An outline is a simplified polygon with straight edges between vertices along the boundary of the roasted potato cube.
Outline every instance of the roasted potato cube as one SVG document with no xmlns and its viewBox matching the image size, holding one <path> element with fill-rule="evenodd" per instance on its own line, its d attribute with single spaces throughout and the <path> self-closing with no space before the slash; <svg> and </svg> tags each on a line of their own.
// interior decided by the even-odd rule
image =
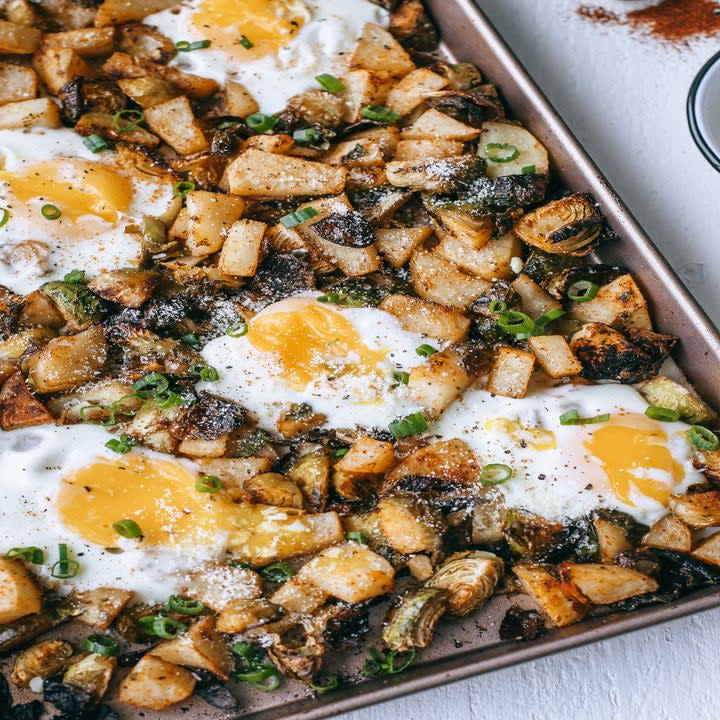
<svg viewBox="0 0 720 720">
<path fill-rule="evenodd" d="M 282 618 L 285 613 L 285 607 L 263 598 L 252 599 L 238 600 L 226 606 L 217 618 L 216 628 L 218 632 L 235 634 L 244 632 L 248 630 Z"/>
<path fill-rule="evenodd" d="M 435 109 L 431 108 L 425 112 L 411 125 L 402 130 L 402 139 L 435 139 L 452 140 L 466 142 L 474 140 L 481 134 L 481 130 L 461 122 Z"/>
<path fill-rule="evenodd" d="M 7 0 L 3 8 L 7 20 L 12 23 L 28 27 L 33 27 L 38 23 L 39 17 L 35 8 L 29 0 Z"/>
<path fill-rule="evenodd" d="M 186 205 L 188 213 L 188 234 L 186 243 L 192 255 L 202 257 L 217 251 L 222 247 L 226 235 L 232 226 L 241 216 L 245 208 L 245 201 L 241 198 L 229 195 L 201 190 L 194 190 L 186 194 Z"/>
<path fill-rule="evenodd" d="M 358 138 L 338 143 L 322 158 L 324 162 L 335 165 L 344 165 L 350 167 L 365 167 L 382 166 L 384 162 L 384 154 L 379 142 L 372 138 Z"/>
<path fill-rule="evenodd" d="M 251 570 L 219 563 L 207 562 L 199 567 L 190 574 L 188 584 L 184 590 L 189 596 L 198 600 L 216 612 L 220 612 L 229 604 L 237 600 L 257 598 L 262 592 L 262 583 L 258 574 Z"/>
<path fill-rule="evenodd" d="M 228 680 L 234 664 L 233 656 L 223 637 L 217 631 L 215 627 L 215 619 L 211 616 L 206 616 L 195 622 L 186 633 L 172 640 L 160 644 L 152 648 L 153 656 L 174 664 L 203 669 L 212 673 L 222 680 Z"/>
<path fill-rule="evenodd" d="M 408 114 L 425 101 L 427 96 L 445 87 L 449 82 L 447 78 L 437 74 L 426 68 L 419 68 L 412 71 L 396 84 L 388 94 L 385 103 L 387 107 L 403 116 Z"/>
<path fill-rule="evenodd" d="M 377 229 L 375 233 L 377 238 L 376 247 L 390 265 L 397 268 L 404 266 L 410 259 L 414 251 L 432 235 L 432 228 L 428 225 L 418 227 L 409 227 Z"/>
<path fill-rule="evenodd" d="M 119 51 L 140 59 L 163 64 L 168 63 L 176 54 L 176 49 L 173 41 L 153 27 L 142 23 L 130 23 L 122 26 L 119 30 L 120 37 L 117 44 Z"/>
<path fill-rule="evenodd" d="M 45 424 L 54 422 L 54 418 L 43 404 L 34 397 L 20 373 L 15 373 L 5 382 L 0 393 L 0 428 L 4 431 Z"/>
<path fill-rule="evenodd" d="M 581 621 L 587 610 L 587 605 L 577 597 L 577 592 L 572 589 L 564 582 L 558 579 L 541 565 L 517 564 L 512 568 L 525 592 L 533 598 L 542 612 L 554 627 L 563 627 Z"/>
<path fill-rule="evenodd" d="M 292 149 L 295 143 L 291 135 L 281 134 L 270 135 L 262 134 L 252 136 L 246 140 L 243 146 L 243 150 L 254 149 L 268 153 L 273 153 L 285 155 Z"/>
<path fill-rule="evenodd" d="M 345 103 L 345 109 L 343 115 L 343 120 L 348 123 L 358 122 L 361 118 L 361 110 L 368 105 L 382 104 L 392 83 L 385 72 L 375 72 L 365 69 L 354 69 L 345 74 L 342 79 L 346 89 L 342 96 Z"/>
<path fill-rule="evenodd" d="M 63 336 L 53 339 L 39 352 L 28 358 L 29 380 L 38 393 L 42 394 L 62 391 L 92 380 L 104 365 L 107 355 L 107 346 L 102 329 L 98 326 L 94 326 L 73 336 Z"/>
<path fill-rule="evenodd" d="M 363 33 L 354 50 L 351 60 L 353 66 L 390 76 L 399 79 L 411 72 L 415 67 L 407 52 L 393 36 L 386 30 L 376 25 L 368 23 L 364 28 Z"/>
<path fill-rule="evenodd" d="M 588 602 L 602 605 L 614 603 L 633 596 L 658 590 L 658 583 L 652 578 L 633 569 L 610 564 L 603 564 L 587 563 L 579 564 L 568 562 L 563 562 L 560 567 L 561 577 L 574 585 Z"/>
<path fill-rule="evenodd" d="M 145 109 L 145 120 L 150 128 L 175 150 L 182 155 L 188 155 L 204 151 L 209 148 L 208 142 L 199 124 L 194 117 L 189 101 L 186 96 L 180 96 Z"/>
<path fill-rule="evenodd" d="M 490 286 L 489 282 L 483 279 L 466 274 L 455 265 L 434 252 L 419 250 L 414 253 L 410 261 L 411 280 L 413 287 L 420 297 L 426 300 L 461 309 L 467 308 L 472 301 L 484 293 Z"/>
<path fill-rule="evenodd" d="M 407 295 L 389 295 L 381 301 L 379 308 L 395 316 L 403 329 L 425 335 L 442 341 L 453 342 L 458 342 L 466 336 L 470 326 L 470 319 L 456 309 Z"/>
<path fill-rule="evenodd" d="M 528 338 L 528 346 L 534 355 L 543 372 L 549 377 L 553 379 L 578 375 L 582 370 L 582 366 L 572 352 L 569 345 L 564 337 L 560 335 L 545 335 Z"/>
<path fill-rule="evenodd" d="M 57 94 L 64 85 L 77 77 L 84 77 L 90 75 L 90 68 L 85 62 L 74 50 L 67 48 L 45 47 L 36 53 L 33 59 L 33 67 L 48 88 L 53 94 Z"/>
<path fill-rule="evenodd" d="M 41 41 L 42 34 L 39 30 L 10 22 L 4 20 L 0 20 L 0 54 L 31 54 L 37 49 Z"/>
<path fill-rule="evenodd" d="M 626 274 L 601 287 L 593 299 L 583 303 L 574 303 L 568 316 L 583 323 L 598 322 L 615 327 L 639 327 L 651 330 L 652 326 L 645 298 L 631 275 Z"/>
<path fill-rule="evenodd" d="M 671 495 L 668 504 L 673 514 L 691 528 L 696 529 L 720 525 L 720 491 L 715 490 L 711 491 Z"/>
<path fill-rule="evenodd" d="M 231 275 L 245 277 L 250 277 L 255 274 L 260 258 L 263 240 L 267 225 L 261 222 L 252 220 L 240 220 L 232 225 L 229 229 L 221 250 L 218 266 L 221 272 Z"/>
<path fill-rule="evenodd" d="M 65 48 L 73 50 L 81 57 L 96 57 L 110 54 L 114 48 L 115 27 L 104 27 L 94 28 L 90 27 L 62 32 L 44 34 L 43 39 L 44 46 L 52 48 Z"/>
<path fill-rule="evenodd" d="M 102 630 L 107 629 L 133 598 L 135 592 L 118 588 L 100 587 L 92 590 L 80 592 L 77 596 L 83 607 L 82 612 L 76 616 L 78 620 L 86 624 Z"/>
<path fill-rule="evenodd" d="M 444 350 L 433 355 L 424 363 L 413 368 L 409 374 L 408 389 L 430 417 L 436 417 L 456 399 L 469 387 L 473 380 L 464 367 L 463 358 L 459 352 L 450 346 Z"/>
<path fill-rule="evenodd" d="M 496 122 L 492 121 L 483 123 L 480 144 L 483 149 L 482 155 L 488 160 L 487 176 L 493 177 L 523 174 L 524 168 L 534 168 L 531 172 L 539 174 L 547 174 L 549 170 L 548 152 L 528 130 L 519 125 L 506 122 Z M 517 157 L 510 161 L 494 162 L 489 158 L 497 156 L 497 147 L 493 153 L 492 145 L 509 145 L 515 147 L 518 152 Z"/>
<path fill-rule="evenodd" d="M 663 548 L 683 552 L 690 552 L 692 545 L 692 534 L 690 528 L 676 516 L 672 514 L 668 514 L 654 523 L 650 528 L 649 532 L 643 537 L 642 544 L 647 546 Z"/>
<path fill-rule="evenodd" d="M 235 501 L 247 501 L 247 495 L 244 489 L 244 482 L 258 474 L 270 471 L 272 464 L 271 457 L 225 458 L 224 457 L 215 459 L 200 459 L 196 461 L 205 474 L 217 476 L 223 481 L 225 492 Z"/>
<path fill-rule="evenodd" d="M 422 552 L 431 552 L 436 549 L 440 541 L 440 524 L 437 517 L 430 513 L 421 505 L 415 497 L 398 495 L 383 498 L 376 507 L 378 515 L 379 528 L 392 548 L 397 552 L 408 554 Z"/>
<path fill-rule="evenodd" d="M 337 492 L 343 497 L 354 500 L 361 499 L 369 494 L 369 489 L 395 462 L 394 450 L 392 443 L 375 439 L 368 436 L 363 436 L 354 443 L 349 450 L 334 467 L 333 476 L 333 483 Z"/>
<path fill-rule="evenodd" d="M 441 257 L 453 263 L 465 271 L 478 276 L 487 280 L 498 279 L 510 279 L 514 274 L 512 270 L 512 259 L 522 255 L 522 245 L 514 233 L 509 233 L 499 238 L 491 240 L 479 249 L 472 248 L 460 238 L 446 233 L 434 252 Z"/>
<path fill-rule="evenodd" d="M 149 300 L 159 280 L 159 276 L 155 271 L 132 269 L 119 269 L 102 273 L 91 279 L 88 283 L 88 288 L 95 294 L 105 299 L 129 308 L 138 308 Z"/>
<path fill-rule="evenodd" d="M 244 152 L 229 165 L 226 172 L 226 180 L 231 193 L 249 197 L 265 196 L 270 197 L 279 197 L 335 194 L 343 191 L 347 172 L 343 166 L 332 166 L 293 157 L 264 152 L 251 148 Z"/>
<path fill-rule="evenodd" d="M 51 328 L 39 327 L 21 331 L 9 337 L 4 341 L 0 343 L 0 359 L 12 362 L 17 363 L 26 355 L 46 345 L 56 334 Z"/>
<path fill-rule="evenodd" d="M 237 81 L 230 80 L 226 80 L 225 86 L 226 108 L 227 114 L 243 118 L 259 111 L 259 105 L 245 86 Z"/>
<path fill-rule="evenodd" d="M 531 353 L 518 349 L 505 346 L 501 346 L 496 350 L 486 388 L 488 392 L 498 395 L 515 398 L 522 398 L 526 396 L 536 357 Z"/>
<path fill-rule="evenodd" d="M 632 546 L 628 539 L 628 535 L 626 530 L 618 524 L 606 519 L 602 517 L 594 517 L 593 524 L 597 538 L 598 546 L 597 560 L 602 563 L 610 563 L 620 553 L 631 549 Z"/>
<path fill-rule="evenodd" d="M 167 81 L 160 77 L 150 76 L 146 77 L 123 79 L 117 81 L 122 91 L 129 97 L 140 105 L 144 109 L 159 105 L 179 96 L 180 91 Z"/>
<path fill-rule="evenodd" d="M 167 709 L 191 696 L 196 684 L 196 679 L 191 672 L 176 665 L 151 655 L 145 655 L 135 666 L 120 686 L 118 698 L 121 702 L 137 707 L 161 711 Z"/>
<path fill-rule="evenodd" d="M 436 159 L 446 158 L 458 156 L 462 154 L 464 150 L 464 143 L 460 141 L 439 139 L 406 139 L 398 141 L 394 157 L 395 160 L 423 160 L 431 158 Z"/>
<path fill-rule="evenodd" d="M 394 571 L 389 562 L 362 544 L 350 542 L 333 546 L 322 551 L 299 569 L 297 577 L 298 582 L 309 584 L 334 597 L 351 604 L 357 604 L 386 593 L 393 589 Z"/>
<path fill-rule="evenodd" d="M 699 544 L 692 553 L 693 556 L 711 565 L 720 566 L 720 533 L 715 533 Z"/>
<path fill-rule="evenodd" d="M 21 561 L 0 557 L 0 623 L 8 623 L 30 614 L 42 611 L 42 594 L 38 585 Z"/>
<path fill-rule="evenodd" d="M 36 290 L 23 298 L 23 306 L 18 319 L 22 326 L 37 326 L 49 328 L 56 330 L 61 328 L 66 324 L 66 320 L 53 301 L 42 291 Z"/>
<path fill-rule="evenodd" d="M 546 292 L 533 280 L 528 276 L 521 272 L 512 282 L 511 285 L 520 298 L 524 312 L 533 318 L 537 318 L 552 310 L 561 309 L 561 303 L 556 300 Z"/>
<path fill-rule="evenodd" d="M 57 128 L 61 127 L 60 111 L 58 106 L 51 98 L 39 98 L 7 103 L 3 105 L 0 114 L 0 130 L 11 129 L 25 129 L 35 127 Z"/>
<path fill-rule="evenodd" d="M 100 6 L 95 16 L 94 23 L 96 27 L 121 24 L 142 19 L 147 16 L 171 7 L 177 4 L 177 0 L 105 0 Z"/>
<path fill-rule="evenodd" d="M 12 102 L 16 102 L 35 98 L 37 95 L 37 78 L 36 74 L 32 68 L 6 63 L 0 63 L 0 105 Z"/>
<path fill-rule="evenodd" d="M 219 458 L 226 454 L 227 449 L 228 435 L 226 434 L 214 439 L 190 438 L 186 437 L 182 439 L 177 449 L 178 453 L 192 457 L 203 458 Z"/>
</svg>

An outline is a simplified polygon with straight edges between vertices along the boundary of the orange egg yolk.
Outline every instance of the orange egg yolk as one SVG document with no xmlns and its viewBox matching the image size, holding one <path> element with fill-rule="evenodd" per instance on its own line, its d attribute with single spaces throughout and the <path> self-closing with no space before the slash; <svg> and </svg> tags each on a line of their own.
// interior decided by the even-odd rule
<svg viewBox="0 0 720 720">
<path fill-rule="evenodd" d="M 0 171 L 0 180 L 7 183 L 12 193 L 18 201 L 25 203 L 34 198 L 56 206 L 62 211 L 62 217 L 75 221 L 83 215 L 93 215 L 111 223 L 117 222 L 119 213 L 127 213 L 133 196 L 133 186 L 128 179 L 102 163 L 66 158 L 37 163 L 31 166 L 21 175 Z"/>
<path fill-rule="evenodd" d="M 592 430 L 592 435 L 585 443 L 586 448 L 597 458 L 606 474 L 612 490 L 619 500 L 632 507 L 636 505 L 631 498 L 633 487 L 642 494 L 665 506 L 675 486 L 683 480 L 685 474 L 682 464 L 675 460 L 667 446 L 668 436 L 657 424 L 640 415 L 631 414 Z M 656 474 L 662 473 L 668 478 L 668 482 L 642 476 L 649 473 Z"/>
<path fill-rule="evenodd" d="M 282 310 L 260 314 L 251 320 L 247 337 L 251 344 L 260 351 L 277 354 L 282 365 L 284 382 L 290 387 L 299 391 L 304 390 L 311 381 L 323 378 L 349 375 L 370 376 L 379 374 L 377 366 L 387 355 L 388 349 L 371 349 L 366 345 L 353 325 L 340 314 L 312 301 L 296 310 Z"/>
<path fill-rule="evenodd" d="M 191 20 L 202 38 L 211 40 L 212 48 L 218 48 L 242 60 L 252 60 L 262 55 L 274 53 L 289 44 L 302 26 L 307 16 L 307 11 L 303 3 L 296 0 L 201 0 Z M 239 42 L 244 35 L 253 47 L 247 48 Z"/>
</svg>

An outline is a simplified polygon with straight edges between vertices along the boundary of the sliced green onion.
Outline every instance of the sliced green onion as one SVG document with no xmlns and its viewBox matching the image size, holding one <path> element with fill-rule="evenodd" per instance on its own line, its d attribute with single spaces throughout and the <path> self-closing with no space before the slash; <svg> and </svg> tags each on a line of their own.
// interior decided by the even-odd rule
<svg viewBox="0 0 720 720">
<path fill-rule="evenodd" d="M 491 314 L 495 314 L 500 315 L 506 312 L 508 307 L 506 302 L 498 299 L 493 299 L 488 306 L 488 310 Z"/>
<path fill-rule="evenodd" d="M 314 77 L 316 81 L 325 91 L 336 94 L 346 91 L 346 87 L 340 80 L 331 74 L 324 73 Z"/>
<path fill-rule="evenodd" d="M 187 616 L 195 616 L 201 614 L 205 609 L 205 605 L 198 600 L 185 598 L 177 595 L 171 595 L 166 603 L 166 607 L 168 611 Z"/>
<path fill-rule="evenodd" d="M 10 216 L 10 211 L 6 208 L 0 208 L 0 228 L 7 224 L 9 220 Z"/>
<path fill-rule="evenodd" d="M 301 145 L 312 145 L 322 142 L 322 135 L 313 127 L 312 127 L 294 131 L 293 137 L 294 142 Z"/>
<path fill-rule="evenodd" d="M 317 692 L 324 693 L 338 688 L 340 684 L 340 680 L 338 675 L 324 673 L 315 677 L 309 685 L 309 687 Z"/>
<path fill-rule="evenodd" d="M 536 166 L 534 165 L 530 165 L 522 167 L 521 172 L 522 175 L 535 174 L 536 174 Z"/>
<path fill-rule="evenodd" d="M 487 158 L 493 162 L 500 163 L 505 163 L 513 161 L 519 156 L 520 152 L 518 148 L 515 145 L 503 143 L 489 143 L 484 146 L 484 153 Z"/>
<path fill-rule="evenodd" d="M 240 121 L 231 120 L 229 121 L 225 121 L 219 124 L 216 129 L 221 130 L 226 130 L 231 128 L 236 127 L 240 124 Z"/>
<path fill-rule="evenodd" d="M 196 491 L 203 493 L 214 494 L 222 490 L 223 486 L 222 480 L 218 476 L 203 475 L 196 481 L 195 486 Z"/>
<path fill-rule="evenodd" d="M 363 533 L 356 531 L 350 531 L 346 533 L 346 540 L 351 541 L 357 542 L 363 544 L 368 544 L 368 539 Z"/>
<path fill-rule="evenodd" d="M 199 336 L 195 333 L 190 332 L 180 337 L 180 341 L 188 345 L 192 346 L 196 346 L 200 344 L 200 340 Z"/>
<path fill-rule="evenodd" d="M 233 644 L 231 647 L 232 652 L 236 654 L 248 663 L 249 666 L 258 666 L 263 656 L 262 650 L 245 641 L 241 641 Z"/>
<path fill-rule="evenodd" d="M 679 412 L 675 410 L 658 406 L 650 406 L 645 410 L 645 414 L 648 418 L 664 422 L 675 422 L 679 420 L 680 416 Z"/>
<path fill-rule="evenodd" d="M 88 405 L 80 407 L 79 412 L 79 416 L 82 422 L 101 425 L 107 427 L 114 425 L 117 422 L 114 414 L 109 407 L 98 405 Z"/>
<path fill-rule="evenodd" d="M 519 311 L 509 311 L 502 314 L 498 319 L 497 324 L 500 329 L 509 334 L 518 335 L 528 335 L 535 329 L 535 322 L 527 315 Z"/>
<path fill-rule="evenodd" d="M 27 562 L 38 565 L 44 563 L 45 559 L 45 553 L 41 548 L 34 546 L 30 546 L 26 547 L 18 547 L 12 548 L 3 556 L 8 559 L 14 559 L 21 558 Z"/>
<path fill-rule="evenodd" d="M 50 573 L 52 577 L 59 579 L 68 579 L 74 577 L 78 573 L 80 566 L 78 562 L 69 558 L 69 551 L 66 543 L 59 543 L 58 550 L 59 560 L 52 565 Z"/>
<path fill-rule="evenodd" d="M 246 49 L 251 49 L 255 46 L 254 45 L 243 33 L 238 41 L 238 43 Z"/>
<path fill-rule="evenodd" d="M 216 368 L 208 365 L 195 365 L 190 368 L 190 373 L 198 375 L 202 381 L 209 382 L 216 382 L 221 378 Z"/>
<path fill-rule="evenodd" d="M 429 426 L 425 417 L 421 412 L 417 412 L 404 417 L 393 420 L 388 427 L 393 436 L 398 439 L 412 436 L 423 432 L 427 430 Z"/>
<path fill-rule="evenodd" d="M 91 152 L 96 153 L 100 152 L 109 148 L 110 146 L 108 142 L 104 138 L 97 134 L 92 134 L 83 139 L 83 143 Z"/>
<path fill-rule="evenodd" d="M 277 562 L 266 566 L 261 569 L 260 572 L 261 577 L 269 582 L 284 583 L 292 577 L 296 575 L 296 571 L 291 566 L 284 562 Z"/>
<path fill-rule="evenodd" d="M 291 213 L 280 218 L 280 222 L 284 227 L 289 228 L 297 226 L 318 215 L 318 211 L 311 207 L 306 207 Z"/>
<path fill-rule="evenodd" d="M 138 624 L 146 634 L 169 640 L 175 639 L 179 635 L 184 633 L 187 629 L 186 624 L 164 615 L 154 615 L 139 617 Z"/>
<path fill-rule="evenodd" d="M 350 448 L 348 447 L 344 447 L 342 448 L 338 448 L 334 453 L 334 457 L 337 458 L 341 458 L 345 456 L 349 452 Z"/>
<path fill-rule="evenodd" d="M 571 284 L 567 292 L 567 296 L 570 300 L 583 303 L 588 302 L 594 299 L 600 289 L 598 285 L 588 280 L 580 280 Z"/>
<path fill-rule="evenodd" d="M 112 524 L 113 529 L 122 537 L 129 539 L 134 539 L 142 536 L 143 534 L 139 525 L 131 519 L 126 518 L 121 520 L 117 521 Z"/>
<path fill-rule="evenodd" d="M 693 425 L 686 433 L 691 442 L 697 447 L 703 450 L 714 451 L 720 446 L 720 440 L 716 434 L 707 428 L 697 425 Z"/>
<path fill-rule="evenodd" d="M 74 269 L 64 275 L 63 282 L 70 284 L 79 284 L 85 281 L 85 272 L 81 270 Z"/>
<path fill-rule="evenodd" d="M 279 121 L 277 118 L 261 113 L 255 113 L 248 116 L 246 120 L 247 125 L 255 132 L 259 134 L 268 132 L 268 131 L 272 130 Z"/>
<path fill-rule="evenodd" d="M 371 677 L 379 673 L 394 674 L 400 673 L 409 667 L 415 659 L 416 655 L 415 649 L 413 648 L 406 652 L 392 651 L 385 656 L 383 656 L 372 647 L 368 652 L 370 659 L 366 661 L 361 670 L 361 672 L 367 676 Z"/>
<path fill-rule="evenodd" d="M 560 415 L 560 424 L 564 426 L 575 425 L 585 425 L 603 423 L 608 421 L 610 417 L 610 414 L 604 414 L 586 418 L 580 417 L 578 410 L 572 409 Z"/>
<path fill-rule="evenodd" d="M 126 454 L 131 451 L 133 447 L 137 446 L 138 441 L 134 438 L 124 433 L 118 438 L 113 438 L 105 443 L 105 447 L 110 450 L 119 454 Z"/>
<path fill-rule="evenodd" d="M 44 204 L 41 208 L 41 213 L 46 219 L 51 220 L 56 220 L 60 218 L 62 214 L 60 208 L 55 205 L 51 204 Z"/>
<path fill-rule="evenodd" d="M 247 334 L 249 329 L 248 324 L 243 320 L 230 324 L 226 329 L 225 333 L 229 336 L 235 338 L 241 337 Z"/>
<path fill-rule="evenodd" d="M 98 634 L 92 634 L 84 639 L 83 644 L 83 649 L 88 652 L 106 657 L 110 657 L 116 654 L 118 647 L 118 642 L 108 635 Z"/>
<path fill-rule="evenodd" d="M 545 326 L 549 323 L 565 315 L 565 310 L 559 308 L 553 308 L 542 315 L 534 321 L 534 327 L 531 334 L 535 336 L 544 334 Z"/>
<path fill-rule="evenodd" d="M 180 52 L 188 52 L 208 48 L 211 44 L 211 40 L 207 39 L 196 41 L 191 42 L 185 40 L 177 42 L 175 45 L 176 50 Z"/>
<path fill-rule="evenodd" d="M 493 463 L 484 466 L 481 471 L 480 476 L 480 480 L 483 485 L 492 486 L 503 484 L 509 480 L 513 475 L 513 469 L 504 464 Z"/>
<path fill-rule="evenodd" d="M 162 373 L 149 373 L 134 383 L 132 387 L 133 393 L 138 397 L 145 399 L 162 396 L 169 390 L 169 381 Z"/>
<path fill-rule="evenodd" d="M 174 189 L 174 196 L 179 197 L 185 199 L 188 193 L 194 191 L 196 188 L 196 183 L 189 181 L 180 181 L 175 184 Z"/>
<path fill-rule="evenodd" d="M 136 128 L 138 124 L 144 121 L 144 113 L 140 110 L 127 109 L 116 112 L 112 122 L 114 129 L 121 133 L 126 133 L 131 131 Z"/>
<path fill-rule="evenodd" d="M 273 665 L 265 664 L 261 664 L 242 669 L 234 674 L 233 677 L 236 681 L 245 682 L 249 684 L 255 689 L 267 692 L 275 691 L 280 685 L 281 681 L 276 669 Z"/>
<path fill-rule="evenodd" d="M 418 346 L 415 351 L 417 355 L 424 357 L 429 357 L 437 353 L 439 351 L 432 346 L 428 344 L 423 344 Z"/>
<path fill-rule="evenodd" d="M 397 121 L 401 116 L 401 114 L 382 105 L 369 105 L 361 109 L 360 113 L 362 117 L 375 121 L 386 123 L 392 123 Z"/>
<path fill-rule="evenodd" d="M 401 371 L 397 371 L 393 373 L 393 379 L 397 382 L 401 384 L 407 385 L 409 381 L 410 376 L 408 372 Z"/>
<path fill-rule="evenodd" d="M 158 408 L 166 410 L 179 405 L 185 404 L 185 398 L 177 392 L 171 391 L 166 394 L 157 396 L 155 402 Z"/>
</svg>

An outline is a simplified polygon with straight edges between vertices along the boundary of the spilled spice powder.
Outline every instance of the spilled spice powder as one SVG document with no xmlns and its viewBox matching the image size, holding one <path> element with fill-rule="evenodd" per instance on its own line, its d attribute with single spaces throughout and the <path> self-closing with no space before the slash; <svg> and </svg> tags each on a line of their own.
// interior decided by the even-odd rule
<svg viewBox="0 0 720 720">
<path fill-rule="evenodd" d="M 611 23 L 629 25 L 633 30 L 648 34 L 655 38 L 669 43 L 682 44 L 693 38 L 702 37 L 712 37 L 720 33 L 720 4 L 715 0 L 663 0 L 657 4 L 629 12 L 622 17 L 604 8 L 584 5 L 577 10 L 581 16 L 601 24 Z"/>
</svg>

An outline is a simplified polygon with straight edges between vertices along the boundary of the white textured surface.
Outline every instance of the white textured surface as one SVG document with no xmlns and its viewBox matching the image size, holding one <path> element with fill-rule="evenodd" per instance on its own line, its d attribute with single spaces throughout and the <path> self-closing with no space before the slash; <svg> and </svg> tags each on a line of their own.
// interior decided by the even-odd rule
<svg viewBox="0 0 720 720">
<path fill-rule="evenodd" d="M 693 76 L 717 49 L 717 42 L 708 41 L 680 50 L 631 35 L 626 28 L 596 25 L 574 15 L 580 0 L 478 0 L 662 251 L 683 275 L 683 265 L 704 264 L 704 283 L 694 278 L 687 284 L 715 321 L 720 321 L 720 270 L 717 226 L 720 179 L 694 146 L 685 119 L 685 98 Z M 609 720 L 707 720 L 720 716 L 720 695 L 713 689 L 720 630 L 720 609 L 625 636 L 341 716 L 337 720 Z M 607 0 L 601 4 L 620 11 L 645 6 L 649 3 Z"/>
</svg>

